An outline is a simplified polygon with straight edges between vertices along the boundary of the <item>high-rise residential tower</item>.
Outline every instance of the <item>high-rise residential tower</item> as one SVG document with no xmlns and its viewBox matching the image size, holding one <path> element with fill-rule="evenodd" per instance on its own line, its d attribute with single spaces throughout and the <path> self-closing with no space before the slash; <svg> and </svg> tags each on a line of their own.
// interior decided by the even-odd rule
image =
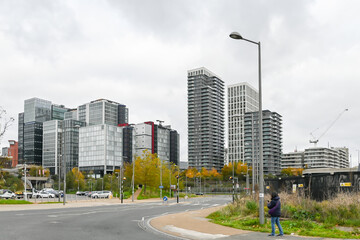
<svg viewBox="0 0 360 240">
<path fill-rule="evenodd" d="M 203 67 L 188 71 L 188 157 L 189 167 L 196 167 L 199 171 L 203 167 L 207 169 L 211 169 L 214 168 L 220 171 L 224 164 L 224 82 L 217 76 L 205 68 Z"/>
<path fill-rule="evenodd" d="M 263 169 L 265 175 L 271 174 L 275 175 L 280 173 L 281 169 L 282 143 L 282 116 L 275 112 L 272 112 L 268 110 L 262 110 L 263 119 L 262 123 L 263 143 Z M 252 166 L 252 162 L 255 161 L 255 172 L 258 172 L 259 156 L 259 112 L 258 111 L 254 112 L 249 112 L 245 114 L 244 119 L 244 128 L 245 162 L 250 166 Z"/>
<path fill-rule="evenodd" d="M 249 84 L 245 82 L 238 84 L 230 85 L 227 87 L 228 93 L 227 95 L 228 101 L 228 161 L 229 163 L 241 161 L 243 164 L 245 159 L 244 156 L 245 151 L 244 138 L 244 116 L 246 112 L 253 112 L 258 111 L 259 102 L 258 101 L 259 97 L 258 92 Z"/>
</svg>

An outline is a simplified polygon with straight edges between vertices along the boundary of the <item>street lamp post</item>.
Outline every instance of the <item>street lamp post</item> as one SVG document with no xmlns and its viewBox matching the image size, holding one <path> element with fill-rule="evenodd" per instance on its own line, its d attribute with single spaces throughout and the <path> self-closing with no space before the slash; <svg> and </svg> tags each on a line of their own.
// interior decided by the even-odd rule
<svg viewBox="0 0 360 240">
<path fill-rule="evenodd" d="M 177 203 L 179 203 L 179 184 L 180 170 L 178 165 L 177 183 Z"/>
<path fill-rule="evenodd" d="M 61 166 L 61 162 L 58 158 L 57 162 L 58 160 L 58 166 L 59 164 L 58 169 L 58 197 L 59 195 L 58 199 L 59 203 L 61 200 L 60 197 L 61 199 L 61 194 L 60 189 L 61 191 L 61 185 L 60 187 L 61 183 L 61 172 L 60 170 Z M 62 160 L 62 154 L 58 155 L 61 157 Z"/>
<path fill-rule="evenodd" d="M 132 202 L 134 202 L 134 187 L 135 173 L 135 160 L 134 158 L 133 165 L 132 180 Z"/>
<path fill-rule="evenodd" d="M 260 224 L 264 224 L 264 186 L 263 165 L 263 152 L 262 137 L 263 139 L 262 132 L 262 97 L 261 76 L 261 45 L 260 41 L 256 42 L 243 38 L 240 34 L 236 32 L 232 32 L 229 36 L 234 39 L 239 40 L 243 40 L 257 45 L 258 47 L 258 74 L 259 96 L 259 124 L 258 122 L 259 130 L 258 129 L 259 137 L 259 218 Z"/>
<path fill-rule="evenodd" d="M 119 195 L 121 203 L 123 203 L 123 195 L 122 197 L 123 191 L 123 178 L 122 180 L 123 176 L 123 159 L 120 167 L 120 171 L 119 176 L 120 174 L 120 180 L 119 178 L 120 182 L 120 197 Z"/>
<path fill-rule="evenodd" d="M 26 189 L 27 187 L 26 186 L 27 182 L 25 181 L 27 181 L 26 176 L 27 172 L 26 167 L 26 162 L 24 165 L 24 200 L 27 201 L 27 194 Z"/>
<path fill-rule="evenodd" d="M 249 179 L 248 168 L 247 166 L 246 180 L 246 194 L 249 195 Z"/>
<path fill-rule="evenodd" d="M 64 131 L 63 136 L 64 146 L 63 151 L 64 149 L 63 160 L 62 158 L 63 162 L 63 179 L 64 177 L 63 182 L 63 205 L 65 205 L 66 201 L 66 140 L 65 142 L 66 138 L 66 129 L 64 126 Z"/>
<path fill-rule="evenodd" d="M 234 175 L 234 167 L 235 163 L 233 158 L 232 169 L 232 200 L 234 204 L 235 200 L 235 184 L 234 180 L 235 182 Z"/>
<path fill-rule="evenodd" d="M 171 188 L 171 174 L 172 170 L 171 163 L 169 160 L 169 165 L 170 171 L 169 175 L 170 177 L 169 177 L 170 191 L 170 199 L 172 195 L 171 192 L 172 194 Z"/>
<path fill-rule="evenodd" d="M 121 196 L 121 203 L 123 203 L 123 197 L 124 199 L 123 194 L 124 191 L 123 188 L 124 190 L 123 186 L 124 182 L 126 179 L 126 178 L 124 175 L 121 180 L 121 187 L 122 185 L 121 190 L 121 194 L 120 192 Z"/>
</svg>

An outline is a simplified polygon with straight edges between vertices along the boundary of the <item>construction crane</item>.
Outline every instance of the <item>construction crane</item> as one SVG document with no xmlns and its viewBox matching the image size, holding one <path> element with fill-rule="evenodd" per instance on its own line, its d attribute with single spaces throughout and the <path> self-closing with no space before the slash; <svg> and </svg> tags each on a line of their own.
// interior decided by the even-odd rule
<svg viewBox="0 0 360 240">
<path fill-rule="evenodd" d="M 162 122 L 163 123 L 165 122 L 162 120 L 157 120 L 155 121 L 159 122 L 159 126 L 162 126 Z"/>
<path fill-rule="evenodd" d="M 317 128 L 310 133 L 311 137 L 312 135 L 313 140 L 310 140 L 309 142 L 314 144 L 314 147 L 316 147 L 317 143 L 318 143 L 320 138 L 324 136 L 329 130 L 337 121 L 347 110 L 348 112 L 348 109 L 346 109 L 342 111 L 336 118 L 327 128 L 318 138 L 315 138 L 313 134 L 315 131 L 319 129 L 320 128 Z"/>
</svg>

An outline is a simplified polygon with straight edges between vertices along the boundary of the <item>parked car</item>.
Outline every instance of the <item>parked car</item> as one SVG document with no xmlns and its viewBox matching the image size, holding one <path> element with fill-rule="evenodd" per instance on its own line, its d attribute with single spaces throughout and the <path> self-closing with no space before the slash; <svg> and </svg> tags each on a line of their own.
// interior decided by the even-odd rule
<svg viewBox="0 0 360 240">
<path fill-rule="evenodd" d="M 32 198 L 33 193 L 31 192 L 30 192 L 19 191 L 15 192 L 17 200 L 18 199 L 24 198 L 24 196 L 25 194 L 27 198 Z"/>
<path fill-rule="evenodd" d="M 98 191 L 92 191 L 88 192 L 87 196 L 90 197 L 92 197 L 93 194 L 97 192 Z"/>
<path fill-rule="evenodd" d="M 63 193 L 61 191 L 59 194 L 59 191 L 53 190 L 46 190 L 45 192 L 52 194 L 54 194 L 54 195 L 57 199 L 59 196 L 60 193 L 62 198 L 63 197 Z"/>
<path fill-rule="evenodd" d="M 40 191 L 34 192 L 33 197 L 36 198 L 55 198 L 55 194 L 47 192 L 47 191 L 42 190 Z"/>
<path fill-rule="evenodd" d="M 77 191 L 76 194 L 78 196 L 85 196 L 85 192 L 81 191 Z"/>
<path fill-rule="evenodd" d="M 5 189 L 0 189 L 0 198 L 3 199 L 15 199 L 16 195 L 16 194 L 9 190 Z"/>
<path fill-rule="evenodd" d="M 90 196 L 93 198 L 110 198 L 110 195 L 112 198 L 112 192 L 110 191 L 98 191 L 94 193 Z"/>
</svg>

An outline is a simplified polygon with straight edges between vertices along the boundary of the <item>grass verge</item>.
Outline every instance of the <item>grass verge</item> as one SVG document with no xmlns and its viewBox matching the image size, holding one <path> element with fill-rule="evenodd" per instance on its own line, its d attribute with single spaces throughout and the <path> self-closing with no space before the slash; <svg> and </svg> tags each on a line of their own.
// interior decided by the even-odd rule
<svg viewBox="0 0 360 240">
<path fill-rule="evenodd" d="M 6 199 L 0 199 L 0 204 L 32 204 L 31 202 L 23 200 Z"/>
<path fill-rule="evenodd" d="M 287 217 L 281 220 L 281 224 L 285 234 L 292 234 L 303 236 L 308 236 L 330 238 L 355 239 L 359 239 L 360 235 L 360 222 L 358 217 L 360 212 L 357 202 L 359 200 L 358 195 L 346 196 L 340 195 L 329 201 L 317 202 L 292 195 L 280 194 L 282 201 L 282 216 Z M 264 225 L 259 225 L 258 214 L 258 202 L 247 198 L 241 198 L 234 204 L 230 204 L 222 209 L 207 216 L 213 222 L 222 225 L 245 230 L 264 232 L 271 232 L 270 216 L 266 216 Z M 264 212 L 267 213 L 267 207 Z"/>
</svg>

